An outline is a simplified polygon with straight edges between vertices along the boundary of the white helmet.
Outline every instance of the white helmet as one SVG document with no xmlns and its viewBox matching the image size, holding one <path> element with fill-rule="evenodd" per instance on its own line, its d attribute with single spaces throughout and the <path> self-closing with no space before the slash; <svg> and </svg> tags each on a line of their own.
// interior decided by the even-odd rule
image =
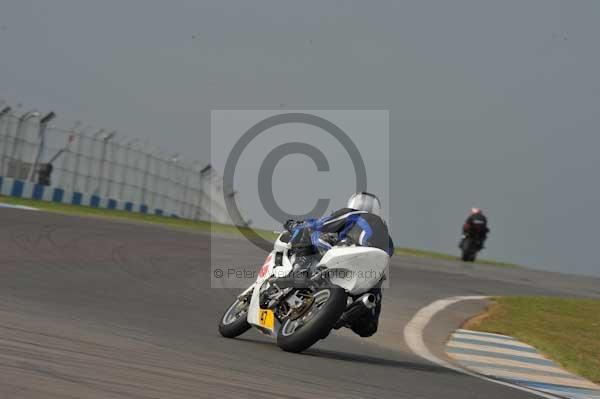
<svg viewBox="0 0 600 399">
<path fill-rule="evenodd" d="M 352 195 L 348 200 L 347 207 L 352 209 L 364 211 L 374 214 L 380 217 L 382 217 L 381 203 L 377 196 L 373 194 L 365 192 L 360 192 Z"/>
</svg>

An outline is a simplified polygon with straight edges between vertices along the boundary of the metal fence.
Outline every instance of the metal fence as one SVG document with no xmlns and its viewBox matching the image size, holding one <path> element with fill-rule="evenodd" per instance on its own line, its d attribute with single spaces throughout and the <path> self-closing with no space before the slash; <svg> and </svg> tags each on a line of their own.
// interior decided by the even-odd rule
<svg viewBox="0 0 600 399">
<path fill-rule="evenodd" d="M 168 156 L 163 152 L 155 149 L 148 143 L 135 139 L 124 142 L 115 131 L 100 130 L 95 132 L 79 123 L 68 130 L 47 125 L 53 115 L 42 115 L 36 111 L 18 115 L 7 107 L 0 111 L 0 176 L 38 182 L 43 169 L 50 163 L 52 169 L 49 182 L 44 183 L 73 192 L 85 193 L 119 201 L 141 204 L 150 210 L 159 209 L 166 215 L 175 215 L 186 219 L 209 220 L 220 223 L 245 224 L 243 220 L 231 220 L 225 208 L 222 179 L 209 164 L 198 161 L 190 162 L 182 160 L 177 156 Z"/>
</svg>

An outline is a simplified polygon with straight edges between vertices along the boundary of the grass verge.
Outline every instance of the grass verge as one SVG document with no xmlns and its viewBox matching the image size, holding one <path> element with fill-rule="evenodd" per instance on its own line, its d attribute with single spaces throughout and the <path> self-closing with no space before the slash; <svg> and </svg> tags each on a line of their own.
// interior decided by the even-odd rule
<svg viewBox="0 0 600 399">
<path fill-rule="evenodd" d="M 459 260 L 459 255 L 453 255 L 442 253 L 430 251 L 407 248 L 395 248 L 395 254 L 402 255 L 418 257 L 434 259 L 447 260 L 455 261 Z M 492 266 L 508 268 L 521 268 L 523 267 L 515 264 L 483 259 L 477 259 L 476 262 L 478 264 L 488 265 Z"/>
<path fill-rule="evenodd" d="M 489 307 L 486 313 L 475 318 L 468 322 L 465 327 L 472 330 L 509 335 L 531 345 L 568 370 L 595 382 L 600 384 L 600 300 L 584 299 L 570 299 L 551 297 L 500 297 L 494 299 L 494 303 Z"/>
<path fill-rule="evenodd" d="M 241 236 L 242 232 L 237 227 L 229 225 L 206 222 L 207 221 L 195 221 L 176 218 L 171 217 L 137 213 L 119 210 L 113 210 L 36 200 L 4 196 L 0 196 L 0 202 L 8 204 L 23 205 L 37 208 L 44 211 L 84 216 L 93 216 L 132 220 L 140 222 L 159 224 L 168 226 L 222 234 L 230 234 Z M 395 254 L 434 259 L 450 260 L 454 261 L 458 260 L 458 256 L 428 251 L 406 248 L 395 248 Z M 482 264 L 494 266 L 515 268 L 520 266 L 511 264 L 486 260 L 477 260 L 477 264 Z M 256 229 L 255 232 L 261 237 L 268 240 L 273 240 L 277 237 L 272 231 Z"/>
<path fill-rule="evenodd" d="M 0 202 L 8 204 L 30 206 L 44 211 L 81 216 L 93 216 L 129 220 L 146 223 L 158 224 L 173 227 L 222 234 L 242 235 L 242 233 L 236 226 L 215 223 L 211 223 L 206 221 L 195 221 L 166 216 L 137 213 L 120 210 L 113 210 L 59 203 L 27 199 L 3 196 L 0 196 Z M 270 240 L 274 240 L 276 236 L 273 232 L 265 230 L 253 230 L 262 237 Z"/>
</svg>

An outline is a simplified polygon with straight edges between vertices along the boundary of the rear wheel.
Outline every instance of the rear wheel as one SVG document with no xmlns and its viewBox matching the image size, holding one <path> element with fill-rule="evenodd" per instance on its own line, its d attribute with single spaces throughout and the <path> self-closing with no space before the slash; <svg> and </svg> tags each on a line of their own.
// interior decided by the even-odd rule
<svg viewBox="0 0 600 399">
<path fill-rule="evenodd" d="M 470 262 L 475 262 L 477 254 L 477 253 L 478 252 L 474 251 L 470 254 L 469 261 Z"/>
<path fill-rule="evenodd" d="M 279 347 L 285 351 L 298 353 L 308 348 L 321 339 L 327 336 L 346 308 L 347 302 L 347 293 L 342 289 L 335 286 L 329 286 L 316 289 L 310 298 L 311 304 L 302 314 L 295 317 L 290 317 L 282 321 L 282 325 L 277 338 L 277 343 Z"/>
<path fill-rule="evenodd" d="M 461 257 L 464 262 L 471 262 L 475 261 L 476 253 L 474 249 L 474 244 L 473 240 L 469 237 L 468 237 L 464 239 L 464 240 L 461 247 L 462 253 L 462 257 Z"/>
<path fill-rule="evenodd" d="M 224 314 L 219 325 L 219 332 L 223 337 L 234 338 L 244 333 L 251 327 L 247 320 L 247 316 L 250 299 L 248 296 L 243 298 L 237 298 Z"/>
</svg>

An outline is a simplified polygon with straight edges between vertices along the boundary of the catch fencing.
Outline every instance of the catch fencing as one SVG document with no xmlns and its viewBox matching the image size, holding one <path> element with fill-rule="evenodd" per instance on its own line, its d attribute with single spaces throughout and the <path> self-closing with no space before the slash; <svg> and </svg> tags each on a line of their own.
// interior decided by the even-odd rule
<svg viewBox="0 0 600 399">
<path fill-rule="evenodd" d="M 78 123 L 69 130 L 49 125 L 54 114 L 43 115 L 35 111 L 18 115 L 7 107 L 0 111 L 0 176 L 33 185 L 40 185 L 63 190 L 63 202 L 88 205 L 82 198 L 91 198 L 89 205 L 107 204 L 111 208 L 173 216 L 196 220 L 208 220 L 220 223 L 245 225 L 245 220 L 231 220 L 225 207 L 222 179 L 209 164 L 198 161 L 191 162 L 183 160 L 177 155 L 168 156 L 165 152 L 154 149 L 149 143 L 135 139 L 127 141 L 122 140 L 117 132 L 103 129 L 95 131 Z M 41 199 L 53 200 L 51 195 Z"/>
</svg>

